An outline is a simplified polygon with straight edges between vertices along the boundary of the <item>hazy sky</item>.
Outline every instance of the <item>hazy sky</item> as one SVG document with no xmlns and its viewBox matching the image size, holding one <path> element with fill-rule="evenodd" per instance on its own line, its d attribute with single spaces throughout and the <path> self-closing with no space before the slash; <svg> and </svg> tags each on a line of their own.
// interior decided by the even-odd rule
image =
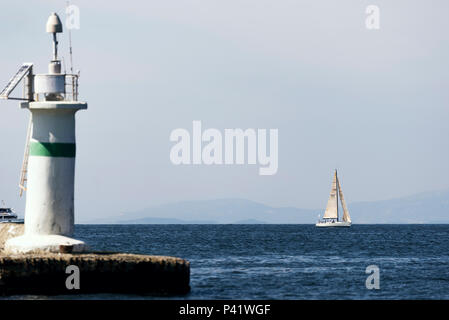
<svg viewBox="0 0 449 320">
<path fill-rule="evenodd" d="M 81 28 L 72 32 L 75 68 L 81 70 L 80 95 L 89 105 L 89 110 L 77 113 L 76 220 L 102 217 L 166 202 L 234 197 L 244 198 L 275 206 L 294 206 L 308 208 L 325 208 L 333 169 L 339 169 L 343 189 L 348 202 L 384 199 L 449 187 L 449 36 L 449 1 L 411 1 L 255 0 L 129 1 L 72 1 L 80 8 Z M 279 130 L 279 169 L 275 176 L 258 176 L 258 165 L 228 166 L 173 166 L 168 155 L 174 143 L 169 141 L 171 130 L 186 127 L 191 133 L 193 120 L 201 120 L 204 128 L 262 128 Z M 64 1 L 21 1 L 10 2 L 0 10 L 2 37 L 0 48 L 0 86 L 4 86 L 22 62 L 35 62 L 35 72 L 45 72 L 51 55 L 51 36 L 45 33 L 45 23 L 50 12 L 55 11 L 65 20 Z M 28 111 L 20 109 L 16 101 L 0 101 L 0 197 L 23 213 L 25 200 L 18 197 L 18 182 L 26 133 Z M 380 7 L 380 30 L 369 30 L 365 28 L 366 6 L 373 4 Z M 68 63 L 68 35 L 66 31 L 60 39 L 60 50 Z"/>
</svg>

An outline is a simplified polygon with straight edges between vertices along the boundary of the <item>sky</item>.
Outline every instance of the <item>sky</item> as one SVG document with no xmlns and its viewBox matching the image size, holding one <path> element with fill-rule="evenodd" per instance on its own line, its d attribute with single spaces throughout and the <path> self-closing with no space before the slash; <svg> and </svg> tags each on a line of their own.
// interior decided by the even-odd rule
<svg viewBox="0 0 449 320">
<path fill-rule="evenodd" d="M 88 110 L 77 112 L 77 144 L 75 204 L 77 220 L 94 219 L 142 209 L 154 205 L 178 201 L 226 198 L 243 198 L 274 206 L 293 206 L 303 208 L 324 208 L 327 202 L 333 170 L 338 169 L 347 202 L 383 200 L 422 192 L 449 188 L 449 38 L 448 1 L 398 1 L 267 0 L 79 1 L 70 2 L 80 8 L 80 30 L 72 30 L 74 68 L 80 71 L 80 99 L 88 102 Z M 174 144 L 169 138 L 173 129 L 184 128 L 191 132 L 193 120 L 200 120 L 204 129 L 251 128 L 278 129 L 278 172 L 273 176 L 260 176 L 258 165 L 172 165 L 170 151 Z M 65 1 L 32 1 L 18 0 L 3 6 L 0 15 L 2 38 L 0 46 L 0 86 L 4 86 L 23 62 L 33 62 L 35 73 L 45 73 L 51 56 L 51 36 L 45 33 L 45 24 L 50 12 L 56 12 L 65 20 Z M 19 108 L 17 101 L 1 101 L 0 106 L 0 197 L 23 214 L 25 199 L 18 196 L 18 183 L 25 142 L 28 111 Z M 377 5 L 380 10 L 380 30 L 368 30 L 365 25 L 367 5 Z M 60 52 L 68 68 L 68 35 L 66 27 L 60 39 Z"/>
</svg>

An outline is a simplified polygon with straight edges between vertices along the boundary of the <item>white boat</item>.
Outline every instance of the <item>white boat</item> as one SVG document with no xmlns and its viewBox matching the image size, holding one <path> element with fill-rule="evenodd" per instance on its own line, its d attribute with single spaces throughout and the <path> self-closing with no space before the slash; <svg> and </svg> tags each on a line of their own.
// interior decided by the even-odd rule
<svg viewBox="0 0 449 320">
<path fill-rule="evenodd" d="M 18 219 L 18 217 L 17 215 L 12 208 L 9 208 L 4 206 L 4 202 L 2 200 L 2 206 L 0 206 L 0 223 L 23 223 L 23 219 Z"/>
<path fill-rule="evenodd" d="M 323 218 L 316 223 L 316 227 L 351 227 L 351 219 L 346 204 L 340 182 L 337 175 L 337 171 L 336 169 L 333 178 L 332 187 L 327 205 Z M 341 220 L 339 220 L 339 212 L 338 208 L 339 198 L 340 198 L 342 209 L 343 207 L 343 215 Z"/>
</svg>

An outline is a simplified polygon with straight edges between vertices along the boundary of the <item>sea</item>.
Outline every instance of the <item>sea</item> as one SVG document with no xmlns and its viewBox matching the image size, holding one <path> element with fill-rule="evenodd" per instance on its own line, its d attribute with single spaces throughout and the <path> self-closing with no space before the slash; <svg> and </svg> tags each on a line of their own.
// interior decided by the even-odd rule
<svg viewBox="0 0 449 320">
<path fill-rule="evenodd" d="M 178 225 L 76 225 L 76 238 L 86 241 L 94 250 L 127 252 L 143 254 L 176 256 L 189 260 L 191 264 L 191 293 L 182 296 L 168 297 L 172 299 L 449 299 L 449 225 L 354 225 L 349 228 L 317 228 L 312 225 L 272 225 L 268 224 L 246 225 Z M 78 299 L 167 299 L 167 297 L 98 294 L 94 295 L 66 296 L 57 298 Z M 373 265 L 378 270 L 378 288 L 367 288 L 367 278 L 372 276 Z M 10 297 L 13 298 L 46 298 L 33 296 Z"/>
</svg>

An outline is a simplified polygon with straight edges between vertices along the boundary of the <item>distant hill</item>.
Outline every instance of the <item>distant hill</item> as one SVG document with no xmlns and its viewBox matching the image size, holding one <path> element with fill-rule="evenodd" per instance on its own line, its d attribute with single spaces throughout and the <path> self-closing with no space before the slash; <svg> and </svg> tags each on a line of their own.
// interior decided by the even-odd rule
<svg viewBox="0 0 449 320">
<path fill-rule="evenodd" d="M 209 224 L 219 223 L 228 224 L 259 224 L 263 223 L 284 224 L 288 223 L 297 224 L 308 224 L 316 222 L 318 214 L 322 214 L 325 208 L 315 209 L 303 209 L 292 207 L 271 207 L 253 201 L 242 199 L 220 199 L 216 200 L 194 201 L 185 201 L 150 207 L 141 211 L 125 213 L 119 216 L 95 220 L 87 223 L 112 223 L 135 224 Z M 422 193 L 406 197 L 372 202 L 356 202 L 348 205 L 353 222 L 361 224 L 384 223 L 449 223 L 449 190 L 443 191 Z"/>
<path fill-rule="evenodd" d="M 140 211 L 125 213 L 116 217 L 111 217 L 87 222 L 90 223 L 220 223 L 224 224 L 237 223 L 247 224 L 250 223 L 311 223 L 315 221 L 319 210 L 300 209 L 291 207 L 277 208 L 264 205 L 253 201 L 241 199 L 219 199 L 217 200 L 195 201 L 186 201 L 167 204 L 148 208 Z"/>
<path fill-rule="evenodd" d="M 215 224 L 218 222 L 211 220 L 186 220 L 171 218 L 150 217 L 146 217 L 146 218 L 135 219 L 129 220 L 117 220 L 117 223 L 126 224 Z"/>
<path fill-rule="evenodd" d="M 354 223 L 365 223 L 369 224 L 374 223 L 449 223 L 449 189 L 442 191 L 422 193 L 406 197 L 373 202 L 356 202 L 349 205 L 351 216 Z"/>
<path fill-rule="evenodd" d="M 265 224 L 267 223 L 259 220 L 253 219 L 245 219 L 247 220 L 242 220 L 236 221 L 232 224 Z"/>
</svg>

